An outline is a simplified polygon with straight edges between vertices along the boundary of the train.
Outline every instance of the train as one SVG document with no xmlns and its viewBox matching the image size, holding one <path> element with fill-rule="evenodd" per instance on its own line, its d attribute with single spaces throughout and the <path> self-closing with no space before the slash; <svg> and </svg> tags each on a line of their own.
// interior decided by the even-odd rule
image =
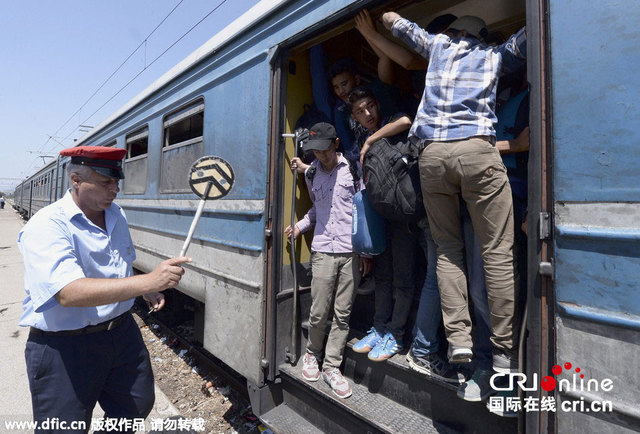
<svg viewBox="0 0 640 434">
<path fill-rule="evenodd" d="M 462 432 L 622 433 L 640 431 L 640 385 L 640 175 L 638 153 L 640 146 L 640 75 L 633 73 L 640 65 L 640 9 L 634 0 L 611 2 L 528 0 L 262 0 L 75 143 L 79 145 L 113 146 L 126 149 L 124 176 L 116 202 L 125 210 L 137 252 L 136 269 L 149 273 L 157 263 L 178 253 L 197 208 L 198 198 L 190 191 L 187 174 L 192 163 L 205 155 L 217 155 L 232 165 L 236 185 L 224 199 L 207 201 L 188 254 L 193 257 L 177 290 L 194 303 L 195 333 L 203 348 L 245 379 L 254 414 L 275 432 L 387 433 Z M 295 183 L 289 164 L 296 151 L 293 136 L 295 122 L 313 100 L 309 66 L 310 48 L 321 43 L 330 60 L 349 55 L 359 63 L 364 76 L 374 77 L 376 56 L 354 27 L 354 16 L 365 8 L 374 16 L 391 9 L 423 26 L 439 14 L 476 15 L 486 20 L 489 30 L 508 35 L 527 25 L 527 74 L 530 91 L 530 134 L 527 237 L 526 315 L 521 336 L 523 371 L 509 379 L 520 388 L 521 405 L 517 418 L 503 418 L 489 412 L 484 404 L 457 399 L 455 387 L 412 371 L 401 353 L 379 364 L 350 349 L 373 322 L 373 295 L 364 293 L 356 296 L 343 369 L 355 392 L 348 400 L 335 399 L 326 384 L 305 382 L 301 375 L 301 353 L 306 341 L 306 325 L 310 304 L 310 236 L 297 239 L 293 261 L 284 230 L 291 220 L 301 218 L 310 205 L 304 182 Z M 69 187 L 66 170 L 69 160 L 60 156 L 27 178 L 14 191 L 14 207 L 27 218 L 63 195 Z"/>
</svg>

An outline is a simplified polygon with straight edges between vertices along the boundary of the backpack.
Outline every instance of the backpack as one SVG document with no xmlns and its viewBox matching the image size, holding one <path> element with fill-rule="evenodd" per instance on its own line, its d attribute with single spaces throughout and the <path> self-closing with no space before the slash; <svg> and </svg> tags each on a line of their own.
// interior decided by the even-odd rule
<svg viewBox="0 0 640 434">
<path fill-rule="evenodd" d="M 388 220 L 396 222 L 415 222 L 425 215 L 421 190 L 418 164 L 419 150 L 417 145 L 408 140 L 394 144 L 384 138 L 372 144 L 365 157 L 363 171 L 365 184 L 368 196 L 374 209 L 381 215 Z"/>
<path fill-rule="evenodd" d="M 296 153 L 299 158 L 306 164 L 310 164 L 315 158 L 312 150 L 304 152 L 302 149 L 302 143 L 308 139 L 308 130 L 316 124 L 322 122 L 332 123 L 315 105 L 303 104 L 303 113 L 297 120 L 294 127 L 294 131 L 299 132 L 301 138 L 300 147 Z"/>
<path fill-rule="evenodd" d="M 358 165 L 355 161 L 347 158 L 349 165 L 349 170 L 353 179 L 355 193 L 353 198 L 352 211 L 352 228 L 351 239 L 353 252 L 360 254 L 377 255 L 383 253 L 386 247 L 386 222 L 376 211 L 372 206 L 368 197 L 365 189 L 360 190 L 360 177 Z M 306 176 L 310 180 L 310 185 L 313 186 L 313 182 L 318 166 L 312 165 L 307 169 Z"/>
</svg>

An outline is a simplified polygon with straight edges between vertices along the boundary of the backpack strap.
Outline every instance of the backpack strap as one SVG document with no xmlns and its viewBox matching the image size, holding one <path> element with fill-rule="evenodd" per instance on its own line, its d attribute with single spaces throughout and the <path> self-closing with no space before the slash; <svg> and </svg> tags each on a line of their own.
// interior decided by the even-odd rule
<svg viewBox="0 0 640 434">
<path fill-rule="evenodd" d="M 360 178 L 361 180 L 359 168 L 357 162 L 354 160 L 346 158 L 349 164 L 349 169 L 352 176 L 354 188 L 354 192 L 358 192 L 360 189 Z"/>
<path fill-rule="evenodd" d="M 313 183 L 313 180 L 315 176 L 317 168 L 314 164 L 310 165 L 306 171 L 305 175 L 309 181 L 312 187 Z"/>
</svg>

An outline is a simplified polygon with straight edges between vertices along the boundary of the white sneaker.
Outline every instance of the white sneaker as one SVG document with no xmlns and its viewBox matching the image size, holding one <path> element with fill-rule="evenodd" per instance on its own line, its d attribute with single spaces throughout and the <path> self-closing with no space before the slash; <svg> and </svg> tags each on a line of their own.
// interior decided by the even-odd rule
<svg viewBox="0 0 640 434">
<path fill-rule="evenodd" d="M 486 370 L 478 368 L 474 372 L 472 378 L 459 386 L 457 390 L 457 395 L 458 397 L 467 401 L 476 402 L 483 401 L 497 392 L 490 386 L 490 379 L 494 374 L 493 370 Z"/>
<path fill-rule="evenodd" d="M 320 377 L 320 372 L 317 360 L 315 356 L 307 352 L 306 352 L 302 359 L 303 363 L 302 374 L 304 378 L 308 381 L 312 382 L 317 381 Z"/>
<path fill-rule="evenodd" d="M 449 363 L 470 363 L 472 359 L 473 353 L 470 348 L 462 347 L 455 347 L 450 345 L 448 349 L 448 355 Z"/>
<path fill-rule="evenodd" d="M 347 381 L 342 375 L 338 368 L 329 369 L 323 370 L 322 375 L 323 378 L 326 383 L 329 384 L 334 394 L 338 397 L 343 399 L 349 397 L 352 393 L 350 385 Z"/>
<path fill-rule="evenodd" d="M 505 374 L 518 372 L 518 361 L 517 357 L 511 356 L 504 352 L 495 350 L 493 354 L 493 368 L 496 372 Z"/>
</svg>

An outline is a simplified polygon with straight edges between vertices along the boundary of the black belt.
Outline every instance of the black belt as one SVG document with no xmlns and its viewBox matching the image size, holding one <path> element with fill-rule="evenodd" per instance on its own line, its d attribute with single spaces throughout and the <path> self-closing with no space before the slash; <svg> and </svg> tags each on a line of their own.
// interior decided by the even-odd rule
<svg viewBox="0 0 640 434">
<path fill-rule="evenodd" d="M 73 330 L 51 331 L 45 331 L 32 327 L 30 329 L 30 335 L 41 336 L 75 336 L 113 330 L 121 324 L 129 312 L 128 311 L 113 319 L 94 325 L 87 326 L 83 328 Z"/>
</svg>

